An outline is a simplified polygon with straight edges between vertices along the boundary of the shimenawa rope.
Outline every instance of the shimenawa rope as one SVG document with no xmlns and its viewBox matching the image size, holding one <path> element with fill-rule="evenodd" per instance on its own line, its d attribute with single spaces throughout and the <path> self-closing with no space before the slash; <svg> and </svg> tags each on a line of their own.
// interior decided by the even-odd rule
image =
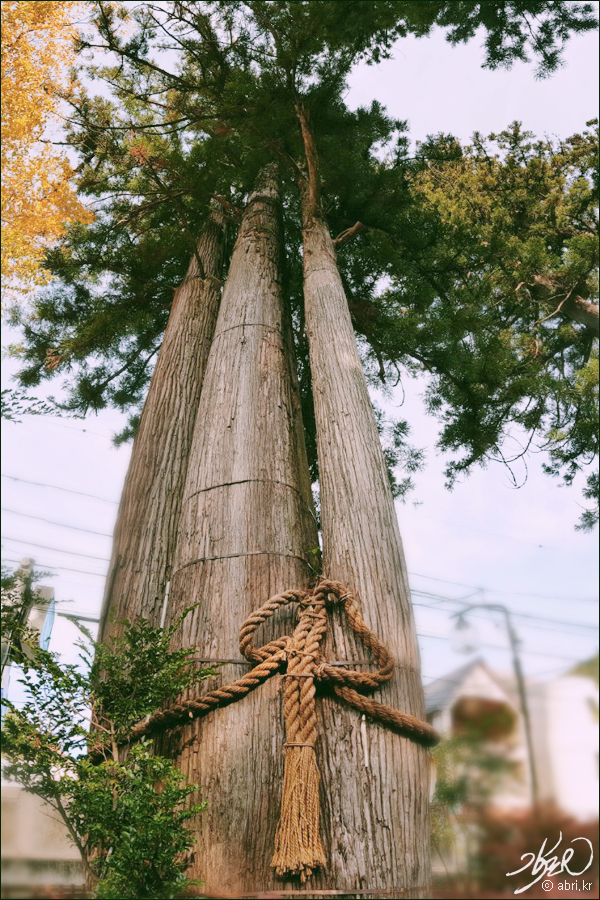
<svg viewBox="0 0 600 900">
<path fill-rule="evenodd" d="M 286 729 L 284 780 L 280 820 L 275 841 L 275 852 L 271 864 L 279 875 L 300 876 L 303 883 L 316 868 L 324 866 L 326 861 L 319 834 L 319 775 L 315 751 L 317 735 L 315 698 L 317 682 L 329 684 L 335 697 L 384 725 L 425 745 L 434 745 L 439 739 L 436 731 L 427 723 L 362 695 L 378 688 L 393 677 L 394 658 L 362 619 L 355 595 L 341 583 L 322 579 L 313 590 L 290 590 L 272 597 L 243 623 L 240 633 L 239 649 L 246 659 L 257 664 L 251 671 L 229 685 L 217 688 L 196 699 L 187 700 L 155 713 L 135 725 L 130 732 L 130 740 L 136 740 L 160 730 L 183 724 L 210 711 L 237 701 L 282 669 L 288 668 L 284 678 L 284 710 Z M 336 603 L 342 606 L 350 626 L 379 667 L 375 672 L 357 672 L 339 665 L 331 666 L 321 659 L 319 647 L 328 625 L 328 612 Z M 254 647 L 253 640 L 256 629 L 282 607 L 293 602 L 299 603 L 298 623 L 292 636 L 281 637 L 259 648 Z"/>
</svg>

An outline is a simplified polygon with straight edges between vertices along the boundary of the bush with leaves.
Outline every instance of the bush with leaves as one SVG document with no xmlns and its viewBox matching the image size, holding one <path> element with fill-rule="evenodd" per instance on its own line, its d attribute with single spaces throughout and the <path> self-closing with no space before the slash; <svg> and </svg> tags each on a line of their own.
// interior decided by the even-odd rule
<svg viewBox="0 0 600 900">
<path fill-rule="evenodd" d="M 143 620 L 123 623 L 123 633 L 110 644 L 97 644 L 94 657 L 89 646 L 80 641 L 80 663 L 63 665 L 54 653 L 38 649 L 26 665 L 21 681 L 28 695 L 25 704 L 18 706 L 6 699 L 2 731 L 5 776 L 20 783 L 24 789 L 42 798 L 59 814 L 82 857 L 88 882 L 98 898 L 170 898 L 179 896 L 189 883 L 185 875 L 194 838 L 185 824 L 207 805 L 188 801 L 196 786 L 187 784 L 170 760 L 154 755 L 149 741 L 124 749 L 131 726 L 186 689 L 213 675 L 212 670 L 195 666 L 193 649 L 170 650 L 170 640 L 190 610 L 186 610 L 168 630 L 153 627 Z M 87 753 L 93 741 L 93 754 Z"/>
<path fill-rule="evenodd" d="M 472 828 L 485 814 L 491 799 L 497 790 L 518 776 L 517 768 L 507 755 L 506 747 L 501 744 L 497 747 L 485 741 L 477 731 L 471 730 L 469 732 L 447 737 L 432 751 L 436 769 L 436 785 L 431 808 L 431 836 L 434 853 L 443 861 L 446 854 L 453 855 L 457 848 L 457 837 L 467 847 L 466 860 L 467 871 L 471 874 L 478 855 L 478 842 Z"/>
</svg>

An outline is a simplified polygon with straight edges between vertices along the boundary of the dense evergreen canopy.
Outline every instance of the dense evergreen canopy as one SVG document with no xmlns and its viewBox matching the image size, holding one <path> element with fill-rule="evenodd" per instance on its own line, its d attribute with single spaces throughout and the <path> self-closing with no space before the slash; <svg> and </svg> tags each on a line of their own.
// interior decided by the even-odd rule
<svg viewBox="0 0 600 900">
<path fill-rule="evenodd" d="M 430 138 L 411 157 L 403 123 L 391 119 L 377 103 L 352 113 L 343 102 L 345 79 L 355 61 L 389 55 L 397 38 L 443 28 L 452 44 L 484 36 L 484 65 L 493 68 L 532 58 L 541 77 L 553 73 L 569 35 L 595 27 L 590 4 L 546 2 L 147 3 L 127 17 L 127 5 L 95 3 L 95 32 L 82 41 L 82 52 L 108 50 L 108 65 L 88 67 L 104 88 L 74 105 L 70 141 L 81 153 L 80 190 L 94 200 L 97 221 L 73 229 L 64 243 L 48 255 L 47 266 L 61 280 L 34 302 L 33 315 L 14 313 L 24 329 L 22 385 L 63 374 L 69 389 L 68 409 L 78 414 L 110 404 L 131 412 L 134 427 L 170 309 L 174 289 L 183 276 L 203 222 L 215 202 L 235 224 L 258 168 L 273 158 L 280 162 L 284 196 L 287 289 L 292 303 L 309 450 L 315 478 L 314 430 L 302 305 L 298 174 L 307 171 L 313 179 L 321 212 L 339 243 L 339 263 L 369 378 L 389 382 L 404 370 L 429 373 L 428 406 L 441 420 L 440 447 L 456 456 L 447 469 L 450 481 L 474 464 L 504 457 L 507 434 L 519 435 L 525 450 L 536 443 L 550 450 L 549 471 L 570 480 L 597 455 L 597 130 L 591 128 L 563 143 L 539 142 L 517 125 L 488 140 L 477 134 L 468 148 L 446 134 Z M 406 452 L 404 424 L 390 430 L 390 462 Z M 310 133 L 314 154 L 307 153 L 298 119 Z M 590 477 L 587 491 L 597 491 L 597 477 Z"/>
</svg>

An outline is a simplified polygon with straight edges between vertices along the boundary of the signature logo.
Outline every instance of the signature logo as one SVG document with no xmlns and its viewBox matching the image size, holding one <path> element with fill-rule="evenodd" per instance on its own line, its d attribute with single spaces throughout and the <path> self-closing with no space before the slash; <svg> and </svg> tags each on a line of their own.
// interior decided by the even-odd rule
<svg viewBox="0 0 600 900">
<path fill-rule="evenodd" d="M 570 842 L 585 841 L 590 847 L 590 857 L 584 868 L 577 872 L 571 871 L 569 865 L 575 853 L 575 849 L 571 847 L 566 847 L 561 858 L 557 855 L 552 856 L 562 842 L 562 832 L 560 832 L 559 840 L 552 848 L 546 851 L 546 838 L 537 854 L 529 852 L 522 855 L 521 860 L 529 859 L 524 866 L 513 872 L 508 872 L 507 876 L 519 875 L 530 868 L 530 875 L 535 876 L 529 884 L 514 891 L 514 895 L 522 893 L 544 878 L 566 872 L 571 876 L 578 876 L 584 873 L 591 866 L 593 859 L 593 848 L 590 840 L 584 837 L 575 838 Z"/>
</svg>

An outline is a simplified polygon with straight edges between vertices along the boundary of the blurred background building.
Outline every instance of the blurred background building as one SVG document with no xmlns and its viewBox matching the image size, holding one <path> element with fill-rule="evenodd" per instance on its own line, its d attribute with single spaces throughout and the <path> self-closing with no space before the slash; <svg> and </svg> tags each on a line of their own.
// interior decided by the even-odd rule
<svg viewBox="0 0 600 900">
<path fill-rule="evenodd" d="M 1 898 L 69 897 L 83 896 L 85 881 L 81 859 L 77 850 L 70 840 L 63 822 L 59 820 L 55 811 L 39 798 L 26 792 L 17 785 L 3 782 L 1 788 L 2 831 Z"/>
<path fill-rule="evenodd" d="M 596 847 L 599 804 L 599 763 L 597 658 L 549 681 L 525 684 L 531 731 L 532 762 L 515 676 L 493 672 L 481 657 L 425 686 L 428 720 L 444 735 L 441 745 L 434 751 L 436 784 L 433 802 L 433 868 L 439 884 L 461 891 L 453 896 L 476 896 L 481 888 L 507 890 L 506 872 L 515 869 L 522 853 L 538 851 L 545 837 L 551 847 L 563 832 L 563 853 L 573 836 L 592 834 Z M 531 768 L 536 774 L 537 793 L 532 788 Z"/>
<path fill-rule="evenodd" d="M 18 632 L 31 633 L 42 649 L 48 649 L 55 617 L 54 587 L 38 586 L 33 590 L 31 582 L 34 570 L 34 560 L 28 557 L 24 557 L 15 573 L 14 583 L 2 591 L 3 626 L 1 644 L 2 698 L 7 694 L 15 648 L 27 654 L 26 641 L 19 640 L 19 646 L 15 647 Z"/>
</svg>

